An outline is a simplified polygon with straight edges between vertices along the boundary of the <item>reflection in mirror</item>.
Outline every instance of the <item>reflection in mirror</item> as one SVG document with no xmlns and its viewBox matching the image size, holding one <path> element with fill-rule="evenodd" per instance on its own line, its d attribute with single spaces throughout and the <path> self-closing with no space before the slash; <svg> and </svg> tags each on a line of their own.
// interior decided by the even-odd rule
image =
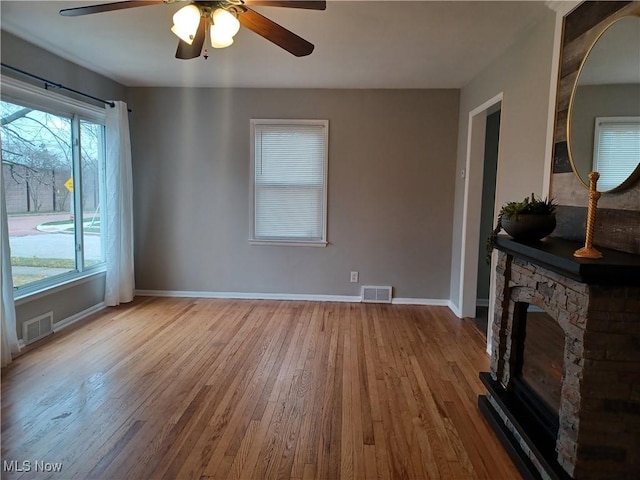
<svg viewBox="0 0 640 480">
<path fill-rule="evenodd" d="M 620 19 L 610 25 L 595 42 L 582 64 L 570 101 L 567 137 L 570 160 L 574 171 L 584 186 L 588 187 L 588 174 L 592 171 L 599 171 L 598 191 L 607 192 L 620 190 L 630 185 L 640 173 L 640 16 L 629 16 Z"/>
</svg>

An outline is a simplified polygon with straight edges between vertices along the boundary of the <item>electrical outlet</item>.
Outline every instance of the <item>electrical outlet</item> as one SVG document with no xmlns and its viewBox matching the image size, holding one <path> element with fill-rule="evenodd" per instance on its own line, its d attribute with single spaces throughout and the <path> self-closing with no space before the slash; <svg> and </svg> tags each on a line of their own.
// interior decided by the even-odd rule
<svg viewBox="0 0 640 480">
<path fill-rule="evenodd" d="M 352 271 L 350 274 L 350 282 L 353 283 L 357 283 L 359 275 L 357 271 Z"/>
</svg>

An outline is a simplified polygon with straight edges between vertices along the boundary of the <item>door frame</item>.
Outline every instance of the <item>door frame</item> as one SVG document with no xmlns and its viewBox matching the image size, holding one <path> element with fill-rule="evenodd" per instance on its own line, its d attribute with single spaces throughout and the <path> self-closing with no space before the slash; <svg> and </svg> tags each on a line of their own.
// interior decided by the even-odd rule
<svg viewBox="0 0 640 480">
<path fill-rule="evenodd" d="M 458 303 L 462 317 L 474 318 L 476 314 L 477 290 L 477 268 L 480 257 L 478 248 L 480 231 L 480 219 L 484 165 L 484 158 L 486 123 L 487 111 L 497 104 L 503 102 L 503 92 L 501 92 L 469 112 L 466 156 L 462 230 L 459 298 Z M 495 291 L 495 260 L 492 254 L 492 263 L 490 285 L 489 318 L 493 318 L 493 306 L 491 300 Z M 498 161 L 496 177 L 496 192 L 500 170 L 500 150 L 503 122 L 501 122 L 498 149 Z M 496 216 L 496 205 L 494 200 L 493 212 L 494 221 Z M 488 341 L 491 332 L 487 332 Z"/>
</svg>

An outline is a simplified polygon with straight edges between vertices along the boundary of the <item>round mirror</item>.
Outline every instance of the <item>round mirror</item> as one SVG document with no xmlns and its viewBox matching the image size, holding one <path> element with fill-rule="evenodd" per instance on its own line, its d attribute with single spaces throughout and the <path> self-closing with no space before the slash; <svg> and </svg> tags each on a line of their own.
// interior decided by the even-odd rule
<svg viewBox="0 0 640 480">
<path fill-rule="evenodd" d="M 588 188 L 588 174 L 595 170 L 601 175 L 596 188 L 602 192 L 619 191 L 632 184 L 640 175 L 640 16 L 629 16 L 618 19 L 606 28 L 595 41 L 582 63 L 570 100 L 567 125 L 567 142 L 570 161 L 574 172 L 582 184 Z"/>
</svg>

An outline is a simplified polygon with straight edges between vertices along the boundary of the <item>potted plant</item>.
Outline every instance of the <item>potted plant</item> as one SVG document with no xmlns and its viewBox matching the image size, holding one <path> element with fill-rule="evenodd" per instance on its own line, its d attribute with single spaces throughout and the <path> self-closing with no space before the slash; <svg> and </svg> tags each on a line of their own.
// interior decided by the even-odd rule
<svg viewBox="0 0 640 480">
<path fill-rule="evenodd" d="M 509 202 L 503 205 L 499 213 L 496 226 L 490 235 L 487 241 L 487 263 L 490 263 L 491 254 L 495 244 L 498 233 L 503 229 L 508 234 L 516 240 L 527 241 L 537 241 L 547 236 L 555 229 L 556 223 L 556 219 L 555 215 L 557 206 L 552 199 L 538 199 L 532 192 L 531 197 L 526 197 L 522 202 Z"/>
</svg>

